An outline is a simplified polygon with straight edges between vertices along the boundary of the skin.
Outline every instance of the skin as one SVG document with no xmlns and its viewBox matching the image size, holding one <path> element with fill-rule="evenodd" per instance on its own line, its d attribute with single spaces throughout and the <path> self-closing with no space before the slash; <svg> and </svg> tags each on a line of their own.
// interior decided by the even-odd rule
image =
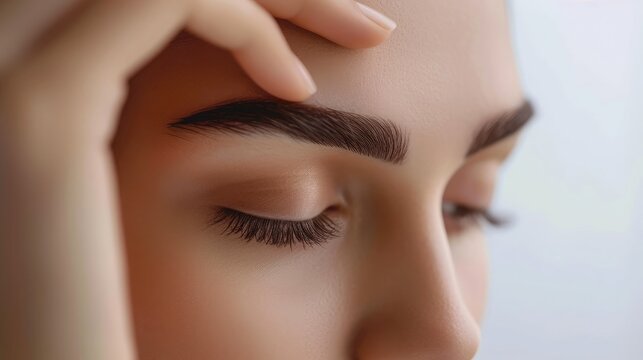
<svg viewBox="0 0 643 360">
<path fill-rule="evenodd" d="M 309 1 L 306 8 L 300 0 L 234 0 L 109 2 L 100 0 L 73 11 L 80 1 L 62 1 L 44 17 L 30 10 L 6 32 L 22 36 L 0 38 L 4 51 L 0 63 L 0 170 L 2 177 L 0 212 L 0 293 L 12 295 L 0 298 L 0 358 L 133 359 L 216 358 L 265 359 L 471 359 L 477 349 L 486 288 L 484 237 L 479 226 L 460 227 L 441 214 L 442 201 L 485 207 L 490 203 L 498 168 L 517 140 L 512 137 L 465 159 L 472 134 L 485 121 L 517 106 L 522 99 L 511 52 L 504 5 L 501 1 L 452 1 L 367 2 L 396 20 L 399 26 L 393 33 L 363 16 L 350 0 Z M 311 72 L 319 90 L 309 103 L 387 118 L 410 134 L 409 154 L 404 164 L 395 165 L 343 151 L 272 136 L 175 137 L 168 134 L 166 125 L 179 117 L 232 98 L 274 96 L 289 100 L 306 100 L 314 89 L 270 16 L 287 19 L 338 44 L 352 48 L 380 47 L 367 50 L 348 50 L 284 22 L 280 23 L 291 47 Z M 342 224 L 341 236 L 319 247 L 277 248 L 222 235 L 221 228 L 207 228 L 210 206 L 227 206 L 270 217 L 300 220 L 310 218 L 332 205 L 340 205 L 335 218 Z M 25 0 L 2 4 L 9 9 L 34 9 Z M 203 40 L 185 34 L 166 45 L 183 26 Z"/>
<path fill-rule="evenodd" d="M 375 49 L 363 51 L 346 50 L 285 23 L 284 31 L 294 51 L 305 61 L 320 89 L 308 103 L 390 119 L 411 134 L 408 160 L 399 166 L 336 149 L 298 142 L 282 136 L 192 135 L 179 138 L 168 134 L 166 124 L 197 110 L 232 99 L 265 95 L 243 73 L 228 54 L 184 33 L 131 81 L 131 89 L 114 145 L 121 196 L 136 338 L 141 358 L 338 359 L 352 357 L 363 359 L 471 359 L 477 349 L 487 281 L 484 236 L 478 226 L 447 230 L 439 207 L 443 199 L 481 206 L 489 206 L 498 168 L 514 146 L 515 136 L 464 160 L 473 132 L 486 120 L 520 104 L 522 99 L 511 52 L 504 6 L 501 1 L 434 2 L 418 1 L 398 3 L 384 1 L 368 3 L 393 17 L 400 25 L 388 42 Z M 220 234 L 221 228 L 204 228 L 208 220 L 202 206 L 228 206 L 273 218 L 308 219 L 340 201 L 336 189 L 346 192 L 351 199 L 340 216 L 346 223 L 343 235 L 318 248 L 276 248 Z"/>
</svg>

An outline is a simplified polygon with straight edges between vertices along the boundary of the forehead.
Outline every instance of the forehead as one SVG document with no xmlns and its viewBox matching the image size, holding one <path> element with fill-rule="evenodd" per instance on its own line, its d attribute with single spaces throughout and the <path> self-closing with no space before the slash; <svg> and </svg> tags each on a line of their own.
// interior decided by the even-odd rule
<svg viewBox="0 0 643 360">
<path fill-rule="evenodd" d="M 413 137 L 420 136 L 427 140 L 419 143 L 438 143 L 446 133 L 461 135 L 448 137 L 450 143 L 467 147 L 468 136 L 481 122 L 519 104 L 522 97 L 513 59 L 504 2 L 500 0 L 416 0 L 402 1 L 381 0 L 367 2 L 397 21 L 398 27 L 384 44 L 372 49 L 358 50 L 344 49 L 306 31 L 282 21 L 282 27 L 290 45 L 311 71 L 319 90 L 308 102 L 344 110 L 384 117 L 409 130 Z M 232 98 L 264 94 L 242 72 L 229 54 L 193 37 L 182 34 L 150 64 L 132 79 L 129 99 L 123 116 L 132 116 L 149 126 L 160 126 L 196 110 Z"/>
<path fill-rule="evenodd" d="M 303 31 L 286 31 L 294 48 L 310 67 L 321 89 L 314 99 L 328 105 L 363 112 L 373 112 L 386 115 L 397 121 L 437 121 L 457 116 L 468 118 L 497 114 L 498 109 L 515 107 L 521 98 L 510 41 L 504 2 L 471 0 L 445 1 L 426 0 L 414 1 L 401 1 L 380 0 L 373 5 L 398 21 L 398 27 L 387 42 L 376 48 L 358 51 L 341 49 L 328 43 L 315 47 Z M 458 106 L 462 114 L 455 114 L 454 104 Z"/>
</svg>

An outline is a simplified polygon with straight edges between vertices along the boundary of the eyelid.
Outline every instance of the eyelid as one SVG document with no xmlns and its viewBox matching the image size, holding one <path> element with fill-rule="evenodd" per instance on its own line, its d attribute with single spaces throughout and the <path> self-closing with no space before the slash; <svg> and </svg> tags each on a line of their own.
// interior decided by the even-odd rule
<svg viewBox="0 0 643 360">
<path fill-rule="evenodd" d="M 200 197 L 207 199 L 207 204 L 215 204 L 221 207 L 232 209 L 262 218 L 269 218 L 277 220 L 305 220 L 313 218 L 322 212 L 331 204 L 338 203 L 342 200 L 337 186 L 330 177 L 329 172 L 316 167 L 305 167 L 299 164 L 294 164 L 289 168 L 284 169 L 271 167 L 263 171 L 259 171 L 255 168 L 249 166 L 241 175 L 237 169 L 236 175 L 223 179 L 216 179 L 217 183 L 208 190 L 208 195 Z"/>
<path fill-rule="evenodd" d="M 444 192 L 444 200 L 458 204 L 465 204 L 474 209 L 487 209 L 492 200 L 495 190 L 500 169 L 500 164 L 493 161 L 478 161 L 465 164 L 454 173 L 449 180 Z"/>
</svg>

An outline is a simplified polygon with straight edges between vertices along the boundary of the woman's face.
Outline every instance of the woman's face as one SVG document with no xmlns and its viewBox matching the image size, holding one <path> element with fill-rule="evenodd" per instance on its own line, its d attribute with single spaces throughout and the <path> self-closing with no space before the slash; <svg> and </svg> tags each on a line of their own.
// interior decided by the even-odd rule
<svg viewBox="0 0 643 360">
<path fill-rule="evenodd" d="M 513 61 L 503 1 L 369 1 L 398 22 L 398 28 L 383 46 L 366 50 L 347 50 L 284 23 L 285 34 L 316 80 L 319 90 L 306 106 L 274 102 L 247 79 L 228 54 L 189 35 L 182 35 L 134 78 L 114 145 L 119 181 L 135 333 L 140 356 L 144 359 L 470 359 L 477 349 L 487 281 L 485 243 L 479 222 L 465 209 L 489 207 L 499 168 L 514 146 L 522 116 L 511 117 L 523 100 Z M 196 112 L 235 99 L 254 99 L 203 112 Z"/>
</svg>

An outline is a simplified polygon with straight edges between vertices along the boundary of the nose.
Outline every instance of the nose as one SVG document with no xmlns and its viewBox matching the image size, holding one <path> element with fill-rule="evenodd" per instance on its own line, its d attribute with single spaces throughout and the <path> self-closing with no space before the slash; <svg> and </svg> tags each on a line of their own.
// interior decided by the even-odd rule
<svg viewBox="0 0 643 360">
<path fill-rule="evenodd" d="M 468 360 L 473 358 L 479 346 L 479 327 L 462 299 L 457 281 L 447 238 L 442 223 L 441 212 L 418 209 L 412 211 L 399 209 L 384 215 L 385 221 L 379 223 L 372 250 L 368 252 L 361 276 L 364 284 L 362 302 L 364 313 L 356 328 L 353 344 L 353 357 L 357 359 L 419 359 Z"/>
</svg>

